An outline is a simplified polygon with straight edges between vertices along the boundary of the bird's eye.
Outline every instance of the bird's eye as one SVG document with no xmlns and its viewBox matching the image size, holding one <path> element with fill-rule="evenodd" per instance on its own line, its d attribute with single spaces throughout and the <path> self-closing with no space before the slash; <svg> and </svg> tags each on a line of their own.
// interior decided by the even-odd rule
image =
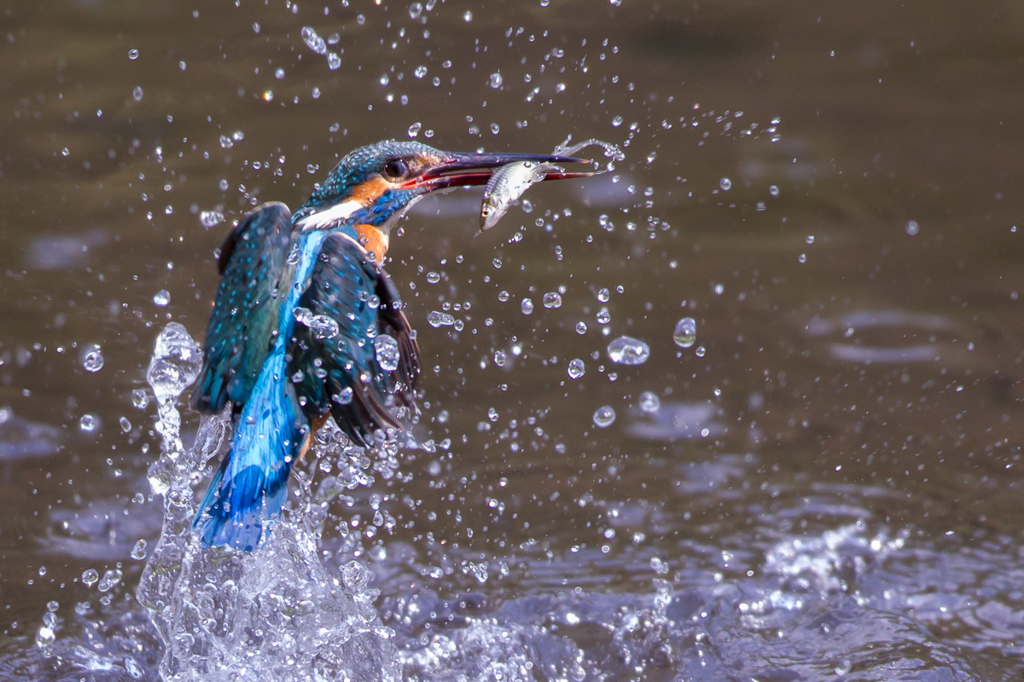
<svg viewBox="0 0 1024 682">
<path fill-rule="evenodd" d="M 386 163 L 383 169 L 385 175 L 392 178 L 399 178 L 404 177 L 408 170 L 407 164 L 402 159 L 394 159 Z"/>
</svg>

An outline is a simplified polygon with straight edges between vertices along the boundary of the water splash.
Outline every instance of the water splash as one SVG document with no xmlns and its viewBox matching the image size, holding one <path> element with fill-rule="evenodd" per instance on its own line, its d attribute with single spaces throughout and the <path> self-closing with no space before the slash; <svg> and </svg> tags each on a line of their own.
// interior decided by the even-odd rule
<svg viewBox="0 0 1024 682">
<path fill-rule="evenodd" d="M 319 539 L 327 518 L 327 503 L 345 489 L 374 481 L 365 470 L 371 464 L 362 449 L 341 446 L 337 432 L 317 437 L 316 458 L 337 457 L 337 470 L 314 487 L 311 470 L 295 469 L 291 501 L 269 541 L 254 553 L 202 548 L 190 529 L 197 502 L 192 486 L 205 478 L 207 463 L 227 448 L 230 426 L 226 415 L 202 417 L 194 446 L 187 448 L 182 444 L 176 398 L 195 380 L 201 365 L 201 353 L 183 326 L 172 322 L 160 334 L 147 376 L 159 403 L 157 428 L 163 439 L 160 458 L 149 470 L 152 489 L 164 498 L 163 533 L 151 551 L 136 595 L 148 610 L 165 646 L 159 672 L 165 681 L 229 680 L 256 677 L 272 680 L 400 680 L 400 664 L 391 640 L 393 632 L 382 625 L 372 604 L 378 592 L 368 586 L 369 570 L 352 560 L 333 573 L 321 562 Z M 385 477 L 393 473 L 394 447 L 384 461 L 372 465 Z"/>
<path fill-rule="evenodd" d="M 592 146 L 599 146 L 603 148 L 604 152 L 604 156 L 610 160 L 605 167 L 605 171 L 614 171 L 614 162 L 620 162 L 625 160 L 625 155 L 617 145 L 591 138 L 576 144 L 571 144 L 572 137 L 571 133 L 563 142 L 555 147 L 552 153 L 558 155 L 569 156 L 573 156 L 583 149 Z"/>
<path fill-rule="evenodd" d="M 326 340 L 336 337 L 340 331 L 340 328 L 337 322 L 329 316 L 323 315 L 316 315 L 306 308 L 300 307 L 294 309 L 296 322 L 307 326 L 318 340 Z"/>
</svg>

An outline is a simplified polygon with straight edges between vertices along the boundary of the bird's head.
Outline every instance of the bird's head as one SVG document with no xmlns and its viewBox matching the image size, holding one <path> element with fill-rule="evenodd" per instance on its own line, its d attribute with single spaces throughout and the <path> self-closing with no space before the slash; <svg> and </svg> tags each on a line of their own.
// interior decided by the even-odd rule
<svg viewBox="0 0 1024 682">
<path fill-rule="evenodd" d="M 388 247 L 390 229 L 416 201 L 429 193 L 467 185 L 484 185 L 498 168 L 507 164 L 523 161 L 554 164 L 577 162 L 581 160 L 562 156 L 527 154 L 488 154 L 444 152 L 418 142 L 393 140 L 379 142 L 350 152 L 342 159 L 294 216 L 294 224 L 304 230 L 326 230 L 349 226 L 354 231 L 364 246 L 380 263 Z M 577 176 L 571 173 L 551 173 L 550 179 Z"/>
</svg>

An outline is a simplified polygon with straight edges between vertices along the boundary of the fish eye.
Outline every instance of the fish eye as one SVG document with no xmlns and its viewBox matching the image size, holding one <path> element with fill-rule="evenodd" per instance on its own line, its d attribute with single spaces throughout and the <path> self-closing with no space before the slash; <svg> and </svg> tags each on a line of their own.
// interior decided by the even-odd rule
<svg viewBox="0 0 1024 682">
<path fill-rule="evenodd" d="M 389 161 L 384 165 L 383 170 L 384 175 L 391 178 L 401 178 L 405 176 L 408 171 L 408 167 L 404 160 L 400 159 L 394 159 Z"/>
</svg>

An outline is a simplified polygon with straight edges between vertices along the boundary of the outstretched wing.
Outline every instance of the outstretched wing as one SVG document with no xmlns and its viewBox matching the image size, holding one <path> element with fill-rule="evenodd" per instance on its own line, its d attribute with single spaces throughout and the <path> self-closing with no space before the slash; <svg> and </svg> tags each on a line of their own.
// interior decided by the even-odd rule
<svg viewBox="0 0 1024 682">
<path fill-rule="evenodd" d="M 204 365 L 191 399 L 193 407 L 202 412 L 219 413 L 229 399 L 239 406 L 247 400 L 262 366 L 267 358 L 278 321 L 279 300 L 278 295 L 279 281 L 289 253 L 291 236 L 291 213 L 283 203 L 269 203 L 260 206 L 244 217 L 229 234 L 222 245 L 218 265 L 222 277 L 209 323 L 204 346 Z"/>
<path fill-rule="evenodd" d="M 356 443 L 364 446 L 372 443 L 374 431 L 390 426 L 400 428 L 387 410 L 393 403 L 412 406 L 418 373 L 418 348 L 412 331 L 403 313 L 397 292 L 386 273 L 369 260 L 365 251 L 350 238 L 336 233 L 326 236 L 314 266 L 309 285 L 298 303 L 299 312 L 290 349 L 289 371 L 304 409 L 311 418 L 331 414 L 339 427 Z"/>
</svg>

